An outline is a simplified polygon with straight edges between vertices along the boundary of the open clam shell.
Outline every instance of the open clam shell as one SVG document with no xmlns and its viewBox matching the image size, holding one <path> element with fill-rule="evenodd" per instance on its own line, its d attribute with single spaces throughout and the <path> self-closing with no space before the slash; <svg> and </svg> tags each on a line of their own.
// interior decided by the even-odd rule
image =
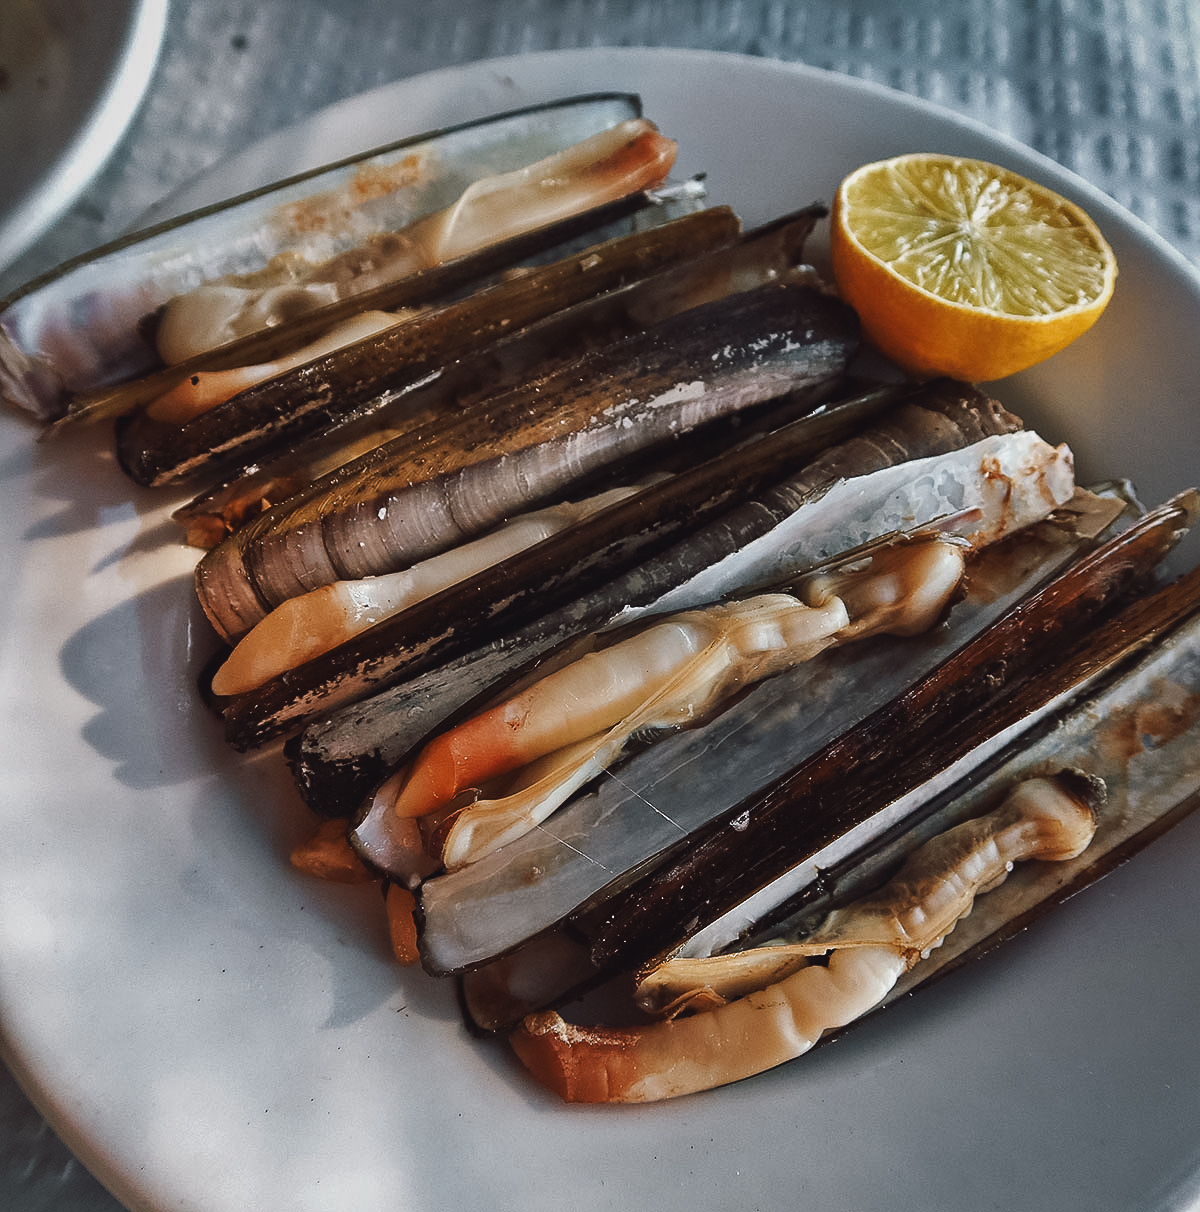
<svg viewBox="0 0 1200 1212">
<path fill-rule="evenodd" d="M 946 453 L 987 436 L 1014 431 L 1020 422 L 981 392 L 961 383 L 941 381 L 914 388 L 873 391 L 748 440 L 643 493 L 556 543 L 568 560 L 547 584 L 544 565 L 522 585 L 512 579 L 528 572 L 509 565 L 484 583 L 463 585 L 461 601 L 444 600 L 441 614 L 470 623 L 438 642 L 438 662 L 423 673 L 415 660 L 395 687 L 316 720 L 289 746 L 289 758 L 305 799 L 324 815 L 354 815 L 371 790 L 431 731 L 503 682 L 569 644 L 646 609 L 717 563 L 732 573 L 728 557 L 768 537 L 799 508 L 811 508 L 840 481 L 856 482 L 897 460 Z M 883 528 L 915 524 L 920 519 L 897 512 Z M 479 611 L 475 602 L 492 603 L 513 594 L 503 609 Z M 553 555 L 548 545 L 528 563 Z M 519 612 L 528 606 L 539 613 L 528 619 Z M 857 532 L 843 547 L 868 536 Z"/>
<path fill-rule="evenodd" d="M 999 594 L 982 579 L 954 609 L 946 626 L 912 639 L 871 641 L 834 651 L 757 686 L 708 723 L 661 739 L 563 809 L 540 830 L 470 867 L 426 881 L 420 896 L 426 919 L 423 944 L 426 963 L 436 971 L 463 971 L 505 952 L 567 917 L 580 918 L 584 937 L 607 938 L 607 916 L 624 914 L 626 885 L 640 882 L 628 873 L 661 868 L 708 832 L 738 835 L 739 829 L 728 824 L 796 767 L 881 710 L 911 682 L 923 678 L 995 620 L 1072 553 L 1071 542 L 1045 544 L 1045 535 L 1032 539 L 1022 554 L 1004 553 L 1019 571 Z M 718 896 L 719 880 L 690 890 L 696 897 Z M 745 856 L 739 855 L 722 879 L 731 879 Z M 647 932 L 663 922 L 661 916 L 642 923 Z M 629 902 L 630 916 L 637 917 L 637 900 Z M 978 457 L 970 446 L 963 458 Z M 699 911 L 689 905 L 687 921 Z"/>
<path fill-rule="evenodd" d="M 72 261 L 27 285 L 0 307 L 0 393 L 12 403 L 46 420 L 63 414 L 69 396 L 127 378 L 160 364 L 160 357 L 151 335 L 161 308 L 171 300 L 219 279 L 278 271 L 278 285 L 289 287 L 304 266 L 343 262 L 324 276 L 330 281 L 321 301 L 333 303 L 341 292 L 378 280 L 363 269 L 380 258 L 371 246 L 386 247 L 388 237 L 423 216 L 451 205 L 473 182 L 529 164 L 641 114 L 636 96 L 606 93 L 541 105 L 400 142 L 136 233 Z"/>
<path fill-rule="evenodd" d="M 1101 572 L 1105 594 L 1124 582 L 1126 606 L 1025 672 L 1010 689 L 974 690 L 987 705 L 972 713 L 953 701 L 936 737 L 902 723 L 904 694 L 873 717 L 888 733 L 871 741 L 872 717 L 831 744 L 807 766 L 844 765 L 868 742 L 872 760 L 834 778 L 825 797 L 818 779 L 792 810 L 801 838 L 797 838 L 774 880 L 752 880 L 753 890 L 722 905 L 721 892 L 696 888 L 687 922 L 659 932 L 651 904 L 629 888 L 656 882 L 653 862 L 644 882 L 637 874 L 521 947 L 463 975 L 463 997 L 469 1020 L 481 1031 L 506 1030 L 527 1012 L 562 1003 L 617 971 L 657 970 L 665 956 L 694 961 L 794 939 L 803 953 L 806 939 L 831 907 L 859 899 L 884 883 L 912 849 L 953 825 L 985 812 L 1017 782 L 1073 767 L 1107 786 L 1096 837 L 1085 853 L 1064 863 L 1020 869 L 898 983 L 889 1001 L 1012 934 L 1064 897 L 1093 880 L 1165 830 L 1200 802 L 1200 772 L 1193 757 L 1200 720 L 1200 569 L 1142 596 L 1127 597 L 1139 582 L 1122 556 L 1114 579 Z M 1034 625 L 1035 608 L 1061 598 L 1053 583 L 1012 610 L 1002 609 L 1000 623 L 946 664 L 949 671 L 986 652 L 1014 626 Z M 640 912 L 646 935 L 656 935 L 661 947 L 612 946 L 612 921 L 633 922 Z M 770 793 L 753 801 L 723 834 L 727 850 L 738 851 L 756 807 L 770 802 Z M 682 1004 L 710 1005 L 701 963 L 685 979 L 699 982 Z M 733 871 L 754 847 L 726 855 Z M 1140 546 L 1147 529 L 1140 524 L 1125 538 Z M 1162 539 L 1165 516 L 1160 510 L 1149 524 Z M 763 961 L 795 968 L 785 951 Z M 1068 570 L 1057 579 L 1059 589 L 1079 580 Z M 942 673 L 936 672 L 915 684 L 933 689 Z M 1114 548 L 1111 542 L 1096 553 L 1105 564 Z M 1195 493 L 1179 503 L 1194 514 Z M 673 974 L 660 982 L 680 994 Z M 1078 554 L 1058 546 L 1068 563 Z M 867 664 L 854 672 L 872 674 L 869 652 Z M 609 943 L 606 959 L 594 943 Z M 1163 550 L 1152 542 L 1150 560 Z"/>
</svg>

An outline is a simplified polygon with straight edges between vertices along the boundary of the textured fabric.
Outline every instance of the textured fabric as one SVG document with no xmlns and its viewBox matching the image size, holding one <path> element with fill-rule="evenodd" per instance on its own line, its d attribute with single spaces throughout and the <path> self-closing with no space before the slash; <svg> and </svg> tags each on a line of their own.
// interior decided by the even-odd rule
<svg viewBox="0 0 1200 1212">
<path fill-rule="evenodd" d="M 68 256 L 118 234 L 151 204 L 199 172 L 259 138 L 345 96 L 427 69 L 522 51 L 593 45 L 668 45 L 726 50 L 803 62 L 873 80 L 951 107 L 1031 145 L 1092 181 L 1144 219 L 1194 261 L 1200 262 L 1200 7 L 1188 0 L 912 0 L 899 5 L 892 0 L 495 0 L 491 3 L 320 2 L 316 0 L 191 0 L 174 6 L 158 69 L 140 113 L 102 173 L 53 232 L 0 277 L 0 293 Z"/>
</svg>

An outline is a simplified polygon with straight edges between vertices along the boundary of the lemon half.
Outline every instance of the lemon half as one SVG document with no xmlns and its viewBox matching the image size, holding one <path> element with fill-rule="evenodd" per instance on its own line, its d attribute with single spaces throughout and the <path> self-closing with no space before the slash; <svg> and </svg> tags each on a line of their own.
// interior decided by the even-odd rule
<svg viewBox="0 0 1200 1212">
<path fill-rule="evenodd" d="M 906 372 L 920 378 L 945 374 L 972 381 L 997 379 L 1032 366 L 1064 348 L 1096 322 L 1112 295 L 1117 273 L 1116 258 L 1093 220 L 1079 206 L 1023 176 L 984 161 L 931 153 L 915 153 L 865 165 L 844 178 L 835 196 L 831 225 L 832 266 L 840 293 L 858 312 L 869 340 Z"/>
</svg>

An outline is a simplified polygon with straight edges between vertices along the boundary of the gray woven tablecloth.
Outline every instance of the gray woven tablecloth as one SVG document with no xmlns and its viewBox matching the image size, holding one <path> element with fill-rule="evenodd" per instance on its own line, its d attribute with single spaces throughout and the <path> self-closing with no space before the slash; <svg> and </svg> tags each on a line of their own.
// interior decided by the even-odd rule
<svg viewBox="0 0 1200 1212">
<path fill-rule="evenodd" d="M 234 151 L 336 100 L 427 69 L 531 50 L 598 45 L 678 46 L 732 51 L 802 62 L 862 77 L 930 99 L 1014 136 L 1087 178 L 1137 214 L 1198 265 L 1200 259 L 1200 4 L 1193 0 L 834 0 L 443 0 L 174 0 L 158 65 L 139 113 L 101 172 L 59 224 L 0 276 L 0 296 L 32 275 L 121 232 L 158 199 Z M 118 1212 L 119 1206 L 69 1153 L 4 1070 L 0 1069 L 0 1207 L 11 1212 Z"/>
</svg>

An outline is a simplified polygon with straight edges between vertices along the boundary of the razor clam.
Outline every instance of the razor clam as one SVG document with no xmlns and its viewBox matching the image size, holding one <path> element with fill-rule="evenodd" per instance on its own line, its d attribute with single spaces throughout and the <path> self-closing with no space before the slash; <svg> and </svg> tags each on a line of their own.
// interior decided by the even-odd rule
<svg viewBox="0 0 1200 1212">
<path fill-rule="evenodd" d="M 144 407 L 170 420 L 172 412 L 191 410 L 209 389 L 200 387 L 206 377 L 266 380 L 277 362 L 281 372 L 304 363 L 309 346 L 335 347 L 337 331 L 361 326 L 364 315 L 374 316 L 377 329 L 471 290 L 480 288 L 574 246 L 696 211 L 704 194 L 702 181 L 695 179 L 678 185 L 619 194 L 615 200 L 604 201 L 506 238 L 499 238 L 452 260 L 440 262 L 375 286 L 367 286 L 335 302 L 279 317 L 280 322 L 132 379 L 70 397 L 67 414 L 54 422 L 53 431 L 88 422 L 121 417 Z"/>
<path fill-rule="evenodd" d="M 805 236 L 823 209 L 814 207 L 777 224 L 751 232 L 720 254 L 706 255 L 697 245 L 695 258 L 676 270 L 661 273 L 551 315 L 514 335 L 495 340 L 441 368 L 434 377 L 395 397 L 389 393 L 374 399 L 285 452 L 200 495 L 173 513 L 174 520 L 188 530 L 189 543 L 208 548 L 268 506 L 296 493 L 322 475 L 415 426 L 420 418 L 463 408 L 503 386 L 511 386 L 613 339 L 683 307 L 784 274 L 799 263 Z M 601 247 L 569 260 L 570 266 L 585 265 L 588 277 L 598 267 L 593 258 L 611 256 Z M 719 215 L 721 207 L 701 214 Z"/>
<path fill-rule="evenodd" d="M 169 300 L 160 317 L 155 337 L 159 354 L 169 365 L 178 365 L 266 327 L 287 323 L 290 318 L 365 289 L 456 262 L 492 246 L 501 245 L 624 200 L 663 185 L 674 162 L 677 145 L 642 118 L 625 121 L 531 163 L 473 181 L 449 206 L 425 215 L 390 235 L 385 246 L 298 274 L 290 268 L 285 281 L 265 288 L 260 275 L 206 284 Z"/>
<path fill-rule="evenodd" d="M 857 316 L 842 303 L 808 285 L 772 284 L 693 308 L 544 377 L 507 392 L 451 422 L 425 425 L 347 465 L 296 497 L 264 513 L 204 556 L 196 571 L 197 593 L 208 617 L 225 639 L 237 639 L 279 601 L 333 581 L 393 570 L 485 530 L 512 513 L 552 498 L 575 480 L 630 455 L 670 444 L 678 435 L 806 388 L 819 388 L 842 375 L 858 341 Z"/>
<path fill-rule="evenodd" d="M 743 901 L 795 867 L 797 858 L 841 835 L 870 813 L 881 791 L 890 800 L 925 781 L 930 774 L 1030 718 L 1010 689 L 1040 672 L 1084 626 L 1146 579 L 1194 522 L 1200 507 L 1200 494 L 1192 491 L 1158 509 L 1074 564 L 939 667 L 828 749 L 794 765 L 782 779 L 719 815 L 689 836 L 686 853 L 678 847 L 632 880 L 619 896 L 572 919 L 589 942 L 593 961 L 602 967 L 636 956 L 639 963 L 694 933 L 698 921 L 714 919 L 729 905 Z M 897 752 L 896 737 L 903 737 L 903 752 Z"/>
<path fill-rule="evenodd" d="M 886 407 L 897 389 L 884 389 L 796 420 L 773 433 L 757 435 L 666 478 L 659 479 L 561 532 L 371 626 L 352 640 L 280 674 L 256 688 L 220 701 L 228 741 L 240 750 L 255 747 L 314 719 L 426 670 L 441 667 L 489 635 L 531 624 L 593 592 L 612 600 L 612 578 L 635 561 L 657 553 L 716 514 L 768 485 L 801 455 L 858 426 L 864 418 Z M 696 456 L 701 457 L 710 444 L 699 443 Z"/>
<path fill-rule="evenodd" d="M 847 905 L 829 928 L 820 930 L 811 945 L 827 958 L 823 964 L 800 961 L 789 971 L 763 973 L 762 984 L 733 977 L 729 998 L 710 988 L 683 991 L 681 1010 L 702 999 L 699 1011 L 616 1028 L 570 1025 L 555 1011 L 528 1016 L 510 1038 L 514 1050 L 536 1079 L 570 1102 L 649 1102 L 709 1089 L 763 1072 L 809 1051 L 824 1034 L 859 1020 L 881 1002 L 903 974 L 919 964 L 923 952 L 937 947 L 1016 866 L 1030 860 L 1053 863 L 1079 858 L 1094 840 L 1102 783 L 1067 773 L 1019 783 L 993 811 L 951 828 L 914 850 L 896 876 L 873 896 Z M 777 962 L 779 948 L 765 948 L 741 958 Z M 724 976 L 738 956 L 708 963 L 694 961 L 688 966 L 717 967 Z"/>
<path fill-rule="evenodd" d="M 281 604 L 239 642 L 211 679 L 211 695 L 216 699 L 227 699 L 256 690 L 278 676 L 348 644 L 363 631 L 540 544 L 592 514 L 639 491 L 637 487 L 625 486 L 517 515 L 492 532 L 392 574 L 338 582 Z"/>
<path fill-rule="evenodd" d="M 838 787 L 815 788 L 801 815 L 811 825 L 784 865 L 786 873 L 722 911 L 701 908 L 674 942 L 638 957 L 610 952 L 602 960 L 587 941 L 595 903 L 520 948 L 463 977 L 464 1004 L 475 1026 L 484 1032 L 508 1029 L 525 1013 L 558 1003 L 628 967 L 656 968 L 665 954 L 696 958 L 737 950 L 804 930 L 779 921 L 813 922 L 836 900 L 857 897 L 880 881 L 911 846 L 978 811 L 988 781 L 998 765 L 1011 781 L 1068 763 L 1099 774 L 1117 790 L 1131 792 L 1132 782 L 1114 778 L 1114 764 L 1139 751 L 1140 744 L 1114 746 L 1111 739 L 1128 726 L 1115 724 L 1101 748 L 1097 726 L 1114 694 L 1137 701 L 1158 720 L 1143 731 L 1165 740 L 1197 724 L 1194 695 L 1190 715 L 1174 690 L 1162 695 L 1161 668 L 1173 664 L 1170 635 L 1191 615 L 1191 646 L 1197 642 L 1195 615 L 1200 608 L 1200 571 L 1124 607 L 1115 617 L 1059 647 L 1041 668 L 1035 666 L 1011 694 L 960 721 L 950 711 L 944 732 L 932 741 L 897 728 L 889 745 L 874 728 L 866 777 L 845 775 L 846 756 L 859 752 L 863 728 L 846 732 L 825 749 L 839 766 Z M 1172 807 L 1188 791 L 1177 782 L 1178 774 L 1198 775 L 1185 745 L 1179 745 L 1158 776 L 1141 776 L 1140 793 L 1155 796 L 1155 816 L 1127 819 L 1110 804 L 1103 834 L 1111 839 L 1088 859 L 1085 879 L 1091 880 L 1108 868 L 1101 860 L 1151 840 L 1157 812 Z M 925 973 L 931 973 L 970 944 L 976 954 L 983 938 L 1017 930 L 1037 903 L 1055 901 L 1077 886 L 1078 867 L 1049 883 L 1038 881 L 1033 901 L 1014 912 L 1006 897 L 1001 918 L 973 922 Z M 897 725 L 897 715 L 886 706 L 865 724 Z M 1081 739 L 1100 753 L 1078 754 L 1073 746 Z M 1072 559 L 1077 552 L 1058 548 L 1056 559 Z M 612 892 L 618 904 L 625 893 L 617 881 Z M 1119 677 L 1116 692 L 1106 689 Z M 1157 694 L 1157 711 L 1148 706 Z"/>
<path fill-rule="evenodd" d="M 973 715 L 948 726 L 946 751 L 913 782 L 903 761 L 896 785 L 872 793 L 876 809 L 776 880 L 690 936 L 677 953 L 696 957 L 802 928 L 780 922 L 814 921 L 836 900 L 859 894 L 882 876 L 905 849 L 945 827 L 948 820 L 970 815 L 977 796 L 964 799 L 964 785 L 979 784 L 997 767 L 1011 774 L 1018 762 L 1031 774 L 1058 760 L 1090 771 L 1115 788 L 1125 785 L 1115 771 L 1146 746 L 1148 736 L 1157 734 L 1155 749 L 1197 722 L 1197 702 L 1189 706 L 1161 680 L 1162 670 L 1177 663 L 1174 644 L 1195 645 L 1200 607 L 1200 569 L 1195 569 L 1172 582 L 1134 598 L 1112 616 L 1064 646 L 1048 665 L 1028 676 L 990 710 L 988 726 L 969 736 L 978 721 Z M 1127 710 L 1107 721 L 1101 705 L 1115 702 L 1138 703 L 1144 730 L 1113 744 L 1129 724 Z M 1111 845 L 1126 844 L 1133 821 L 1114 819 Z M 1092 751 L 1085 760 L 1072 749 L 1089 729 Z M 1200 781 L 1194 763 L 1182 762 L 1194 780 Z M 1178 774 L 1164 759 L 1163 778 Z M 1135 824 L 1139 832 L 1150 823 L 1143 819 Z M 1110 847 L 1093 852 L 1093 860 Z M 1144 791 L 1155 785 L 1147 778 Z M 1071 747 L 1058 748 L 1065 738 Z"/>
<path fill-rule="evenodd" d="M 1019 564 L 1014 587 L 1006 592 L 981 591 L 977 572 L 968 571 L 966 599 L 955 606 L 947 625 L 923 636 L 888 642 L 871 641 L 821 655 L 807 665 L 756 686 L 711 722 L 666 737 L 628 760 L 564 808 L 535 835 L 528 835 L 466 869 L 427 880 L 421 889 L 423 960 L 433 972 L 459 972 L 503 953 L 567 917 L 583 903 L 619 882 L 624 872 L 667 854 L 676 843 L 788 772 L 803 755 L 817 751 L 944 660 L 1067 557 L 1072 547 L 1060 535 L 1047 545 L 1045 532 L 1020 540 L 1019 552 L 1037 555 L 1027 567 L 1010 552 L 999 558 Z M 1018 531 L 1054 507 L 1036 488 L 1023 502 L 971 487 L 983 469 L 985 480 L 998 466 L 998 442 L 1032 436 L 1024 433 L 986 440 L 955 455 L 929 461 L 948 498 L 979 506 L 978 530 L 999 540 L 1008 521 Z M 358 824 L 352 839 L 370 861 L 386 854 L 380 820 Z M 975 569 L 989 565 L 987 551 L 972 557 Z M 936 519 L 941 512 L 937 500 L 925 503 Z M 858 533 L 860 520 L 848 518 L 848 531 Z M 1069 478 L 1058 494 L 1070 496 Z M 1016 476 L 1010 482 L 1016 489 L 1026 477 Z"/>
<path fill-rule="evenodd" d="M 702 607 L 667 614 L 621 632 L 610 640 L 430 739 L 411 762 L 378 790 L 373 798 L 390 820 L 431 822 L 444 814 L 436 842 L 426 847 L 450 871 L 461 869 L 535 829 L 580 789 L 617 763 L 636 739 L 694 725 L 719 714 L 751 685 L 789 671 L 834 647 L 882 635 L 910 637 L 940 625 L 961 593 L 970 542 L 938 526 L 854 549 L 833 568 Z"/>
<path fill-rule="evenodd" d="M 563 646 L 607 626 L 629 609 L 647 606 L 674 587 L 768 533 L 799 508 L 812 504 L 842 480 L 853 482 L 900 461 L 951 452 L 991 435 L 1013 432 L 1020 422 L 970 385 L 942 380 L 915 387 L 884 389 L 825 411 L 730 451 L 643 494 L 641 504 L 662 520 L 651 529 L 642 516 L 614 528 L 614 536 L 598 535 L 577 547 L 585 556 L 547 589 L 568 588 L 571 599 L 556 609 L 541 601 L 539 616 L 522 624 L 507 612 L 477 619 L 456 632 L 451 644 L 465 638 L 477 646 L 456 659 L 447 648 L 437 648 L 439 667 L 310 726 L 287 750 L 302 795 L 321 814 L 353 816 L 367 795 L 430 731 L 527 665 L 542 663 Z M 448 612 L 456 618 L 469 606 L 457 602 Z M 542 580 L 531 576 L 526 594 Z M 739 485 L 744 485 L 746 499 L 738 504 Z M 612 575 L 626 561 L 629 569 Z"/>
<path fill-rule="evenodd" d="M 354 253 L 354 245 L 387 242 L 387 234 L 452 203 L 474 181 L 531 163 L 640 114 L 640 101 L 631 95 L 604 93 L 536 106 L 398 142 L 127 236 L 32 281 L 0 307 L 0 395 L 43 420 L 61 416 L 68 396 L 121 380 L 155 366 L 161 359 L 146 333 L 159 309 L 171 299 L 208 282 L 276 267 L 287 273 L 294 258 L 317 264 Z"/>
<path fill-rule="evenodd" d="M 900 948 L 909 969 L 930 958 L 967 915 L 959 911 L 1003 883 L 1016 865 L 992 837 L 981 850 L 979 824 L 988 818 L 999 824 L 996 807 L 981 816 L 962 816 L 959 804 L 954 804 L 958 819 L 949 822 L 933 812 L 889 850 L 887 865 L 896 872 L 882 888 L 872 887 L 845 900 L 845 889 L 838 889 L 837 906 L 800 926 L 786 920 L 769 929 L 767 937 L 749 938 L 734 949 L 714 953 L 688 945 L 638 973 L 635 999 L 639 1007 L 659 1019 L 719 1006 L 775 983 L 833 949 L 884 944 Z M 1078 768 L 1067 767 L 1028 774 L 1005 784 L 998 813 L 1031 841 L 1048 834 L 1052 849 L 1035 857 L 1056 862 L 1078 858 L 1093 843 L 1107 796 L 1105 781 Z M 1061 809 L 1084 828 L 1084 836 L 1061 846 Z M 934 865 L 955 870 L 960 878 L 929 884 L 925 876 L 933 858 Z M 869 867 L 878 856 L 858 856 Z M 956 785 L 951 794 L 957 799 L 962 787 Z"/>
<path fill-rule="evenodd" d="M 497 283 L 462 300 L 432 309 L 238 394 L 181 425 L 163 423 L 144 411 L 129 418 L 118 429 L 118 454 L 123 467 L 139 483 L 161 486 L 203 469 L 245 466 L 275 448 L 321 430 L 323 448 L 329 443 L 329 429 L 385 411 L 390 427 L 411 426 L 440 400 L 451 399 L 444 407 L 461 408 L 465 403 L 453 386 L 464 379 L 487 382 L 487 371 L 473 362 L 493 343 L 503 338 L 504 349 L 489 357 L 513 364 L 513 378 L 537 372 L 536 351 L 551 350 L 561 358 L 584 342 L 595 345 L 646 324 L 645 311 L 657 297 L 663 317 L 680 296 L 699 303 L 706 292 L 725 293 L 725 274 L 737 284 L 769 279 L 795 267 L 820 210 L 814 209 L 737 242 L 741 225 L 731 210 L 722 207 L 700 211 L 629 236 L 619 237 Z M 412 386 L 430 379 L 449 381 L 433 391 L 411 392 Z M 451 360 L 461 364 L 448 377 L 443 368 Z M 682 278 L 665 271 L 684 262 Z"/>
<path fill-rule="evenodd" d="M 807 862 L 808 879 L 787 913 L 746 933 L 743 913 L 721 933 L 712 929 L 692 938 L 664 965 L 654 965 L 640 984 L 639 1001 L 657 1013 L 663 1000 L 707 1001 L 708 977 L 736 964 L 752 987 L 758 983 L 750 968 L 762 962 L 778 975 L 807 953 L 861 942 L 865 923 L 838 907 L 867 897 L 918 847 L 989 810 L 1007 790 L 1063 772 L 1069 778 L 1104 790 L 1093 798 L 1097 830 L 1087 850 L 1057 866 L 1017 869 L 935 948 L 925 954 L 878 1004 L 881 1008 L 934 978 L 953 971 L 1028 926 L 1037 917 L 1113 869 L 1200 806 L 1200 767 L 1194 758 L 1200 738 L 1200 574 L 1194 572 L 1126 610 L 1073 653 L 1091 653 L 1076 675 L 1087 691 L 977 771 L 940 790 L 920 806 L 890 805 L 873 827 L 836 841 Z M 714 946 L 741 926 L 736 942 Z M 671 969 L 691 968 L 679 982 Z"/>
</svg>

